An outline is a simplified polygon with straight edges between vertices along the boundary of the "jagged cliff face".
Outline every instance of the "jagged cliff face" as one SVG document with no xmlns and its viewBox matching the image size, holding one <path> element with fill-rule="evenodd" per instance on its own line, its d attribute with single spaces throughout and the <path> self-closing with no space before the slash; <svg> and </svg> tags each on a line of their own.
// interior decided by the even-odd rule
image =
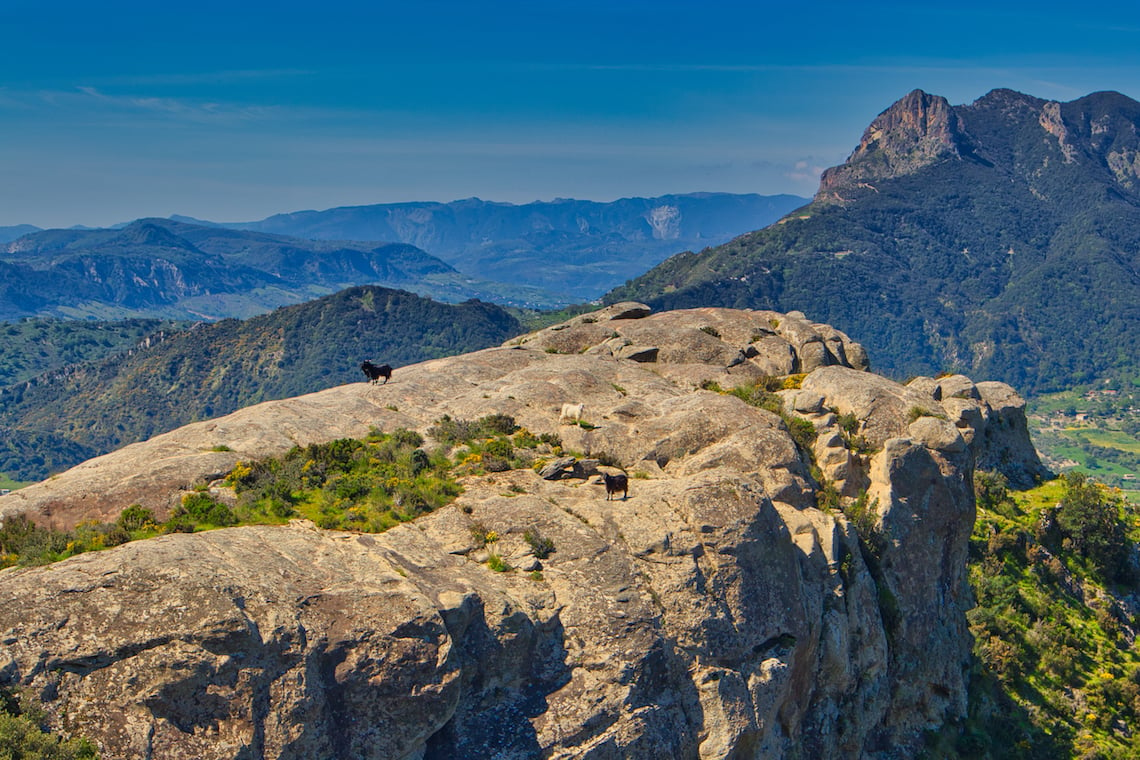
<svg viewBox="0 0 1140 760">
<path fill-rule="evenodd" d="M 106 757 L 220 758 L 759 757 L 908 757 L 920 743 L 921 732 L 963 713 L 969 651 L 965 554 L 973 517 L 971 478 L 976 459 L 988 457 L 1028 476 L 1041 469 L 1024 436 L 1024 406 L 1008 386 L 953 377 L 900 385 L 867 372 L 863 349 L 840 332 L 797 315 L 703 308 L 652 315 L 638 304 L 621 304 L 488 350 L 398 369 L 389 385 L 355 384 L 248 409 L 128 447 L 0 500 L 0 513 L 23 511 L 45 523 L 108 518 L 135 501 L 166 511 L 185 486 L 225 471 L 235 462 L 310 442 L 403 427 L 425 430 L 443 414 L 466 419 L 508 413 L 534 433 L 555 432 L 584 458 L 561 478 L 520 470 L 469 478 L 457 503 L 377 536 L 326 532 L 305 523 L 164 536 L 44 567 L 0 572 L 0 681 L 37 693 L 56 724 L 99 741 Z M 809 454 L 796 447 L 779 416 L 699 386 L 707 379 L 729 388 L 764 375 L 806 373 L 799 388 L 782 392 L 785 408 L 819 430 L 813 453 L 824 475 L 845 492 L 869 491 L 883 536 L 881 557 L 869 566 L 854 529 L 841 513 L 818 510 Z M 615 456 L 633 476 L 628 500 L 607 501 L 589 457 Z M 492 573 L 470 530 L 477 523 L 500 534 L 497 550 L 515 568 L 542 567 L 541 580 L 524 572 Z M 875 453 L 851 451 L 837 415 L 853 413 Z M 522 537 L 530 529 L 552 539 L 557 550 L 539 563 Z M 592 430 L 558 423 L 563 403 L 583 403 Z"/>
<path fill-rule="evenodd" d="M 1140 104 L 1116 92 L 1095 93 L 1067 103 L 1048 101 L 1007 89 L 996 89 L 969 105 L 951 106 L 945 98 L 914 90 L 879 115 L 866 130 L 858 146 L 844 164 L 824 171 L 815 201 L 842 202 L 861 191 L 874 190 L 876 182 L 915 173 L 929 165 L 945 160 L 966 160 L 1005 167 L 1021 181 L 1027 181 L 1042 201 L 1051 198 L 1041 180 L 1052 164 L 1077 165 L 1128 191 L 1140 191 Z"/>
<path fill-rule="evenodd" d="M 852 186 L 866 187 L 869 182 L 908 174 L 941 159 L 960 156 L 959 145 L 963 140 L 954 109 L 944 97 L 932 95 L 916 89 L 884 111 L 867 127 L 858 146 L 843 165 L 827 169 L 823 174 L 815 201 L 839 200 L 843 188 Z"/>
</svg>

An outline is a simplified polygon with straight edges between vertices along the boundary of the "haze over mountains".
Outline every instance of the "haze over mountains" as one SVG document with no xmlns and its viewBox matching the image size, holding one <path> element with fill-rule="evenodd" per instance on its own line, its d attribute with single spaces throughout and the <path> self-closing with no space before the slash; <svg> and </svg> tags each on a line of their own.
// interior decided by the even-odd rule
<svg viewBox="0 0 1140 760">
<path fill-rule="evenodd" d="M 116 318 L 142 316 L 190 319 L 212 319 L 261 313 L 278 306 L 309 300 L 364 282 L 418 288 L 455 300 L 489 294 L 477 283 L 415 247 L 399 243 L 354 243 L 313 241 L 145 218 L 118 229 L 40 231 L 12 241 L 0 256 L 0 318 L 10 319 L 35 315 L 42 316 Z"/>
<path fill-rule="evenodd" d="M 845 165 L 826 171 L 813 203 L 775 225 L 705 252 L 679 255 L 605 297 L 607 301 L 639 299 L 659 308 L 716 305 L 802 311 L 864 341 L 881 370 L 898 377 L 959 368 L 976 377 L 1000 379 L 1027 391 L 1058 389 L 1105 376 L 1134 373 L 1140 351 L 1140 103 L 1116 92 L 1095 93 L 1067 103 L 1051 102 L 1009 90 L 995 90 L 969 105 L 951 106 L 944 98 L 915 90 L 878 115 Z"/>
<path fill-rule="evenodd" d="M 580 302 L 596 298 L 612 286 L 640 274 L 673 253 L 722 243 L 744 232 L 764 227 L 808 201 L 798 196 L 714 193 L 694 193 L 645 198 L 625 198 L 607 203 L 567 199 L 518 205 L 469 199 L 445 203 L 403 203 L 348 207 L 276 215 L 260 221 L 224 226 L 315 239 L 382 240 L 409 243 L 432 253 L 466 274 L 508 283 L 527 285 L 570 295 Z"/>
<path fill-rule="evenodd" d="M 219 224 L 183 217 L 138 220 L 115 228 L 37 231 L 28 225 L 0 228 L 0 243 L 9 242 L 0 256 L 0 318 L 40 315 L 112 318 L 131 316 L 205 318 L 242 317 L 327 294 L 352 285 L 377 284 L 408 289 L 442 300 L 458 301 L 473 297 L 519 306 L 550 308 L 593 299 L 681 250 L 712 245 L 766 225 L 807 201 L 803 197 L 701 193 L 653 198 L 629 198 L 608 203 L 568 200 L 518 205 L 472 199 L 450 203 L 384 204 L 282 214 L 258 222 Z"/>
</svg>

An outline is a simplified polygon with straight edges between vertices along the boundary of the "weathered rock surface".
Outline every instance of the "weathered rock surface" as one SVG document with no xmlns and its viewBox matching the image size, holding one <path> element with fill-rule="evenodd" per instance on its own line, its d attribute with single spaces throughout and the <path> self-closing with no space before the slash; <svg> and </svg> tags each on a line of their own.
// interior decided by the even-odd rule
<svg viewBox="0 0 1140 760">
<path fill-rule="evenodd" d="M 972 473 L 977 459 L 1029 473 L 1036 467 L 1016 394 L 997 383 L 934 398 L 933 385 L 902 386 L 867 372 L 863 349 L 840 333 L 798 315 L 706 309 L 648 315 L 627 303 L 519 339 L 511 345 L 399 369 L 388 385 L 357 384 L 251 408 L 133 445 L 1 499 L 0 509 L 65 527 L 88 519 L 109 520 L 132 502 L 166 513 L 184 488 L 224 473 L 238 460 L 282 452 L 293 445 L 404 427 L 425 431 L 437 418 L 509 414 L 534 433 L 558 432 L 566 449 L 619 461 L 632 476 L 628 500 L 606 501 L 594 461 L 563 462 L 546 474 L 516 470 L 468 479 L 457 503 L 377 536 L 320 531 L 309 525 L 237 528 L 148 540 L 38 568 L 0 570 L 0 681 L 38 694 L 58 727 L 96 739 L 108 758 L 647 758 L 910 757 L 921 744 L 922 732 L 963 713 L 970 642 L 966 626 L 965 551 L 973 520 Z M 710 380 L 727 389 L 761 376 L 807 371 L 800 388 L 783 391 L 785 408 L 816 426 L 819 467 L 846 492 L 866 490 L 882 532 L 879 559 L 871 565 L 843 514 L 818 510 L 808 454 L 797 448 L 780 416 L 699 386 Z M 484 565 L 470 529 L 477 523 L 500 534 L 497 550 L 516 571 L 497 574 Z M 558 423 L 563 403 L 583 403 L 590 429 Z M 539 561 L 523 537 L 529 529 L 551 539 L 557 549 Z M 658 349 L 654 362 L 622 358 L 627 345 Z M 855 417 L 859 443 L 840 424 L 841 414 Z"/>
</svg>

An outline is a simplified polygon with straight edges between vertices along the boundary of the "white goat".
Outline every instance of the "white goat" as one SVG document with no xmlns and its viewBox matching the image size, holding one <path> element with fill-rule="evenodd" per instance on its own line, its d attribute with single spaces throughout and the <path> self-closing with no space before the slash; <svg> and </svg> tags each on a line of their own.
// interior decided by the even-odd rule
<svg viewBox="0 0 1140 760">
<path fill-rule="evenodd" d="M 584 412 L 584 403 L 571 404 L 573 403 L 567 403 L 562 406 L 560 417 L 560 423 L 569 422 L 572 424 L 582 420 Z"/>
</svg>

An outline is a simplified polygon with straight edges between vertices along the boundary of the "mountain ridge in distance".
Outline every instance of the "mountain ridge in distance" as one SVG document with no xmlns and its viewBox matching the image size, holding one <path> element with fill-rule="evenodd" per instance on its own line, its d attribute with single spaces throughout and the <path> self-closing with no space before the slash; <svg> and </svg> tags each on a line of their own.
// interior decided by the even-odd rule
<svg viewBox="0 0 1140 760">
<path fill-rule="evenodd" d="M 703 248 L 766 226 L 809 200 L 798 196 L 702 192 L 645 198 L 635 197 L 606 202 L 563 199 L 516 204 L 471 198 L 444 203 L 431 201 L 345 206 L 319 211 L 308 210 L 274 215 L 259 221 L 222 224 L 226 227 L 292 235 L 314 239 L 391 240 L 412 244 L 446 261 L 461 272 L 503 282 L 561 292 L 580 301 L 597 298 L 613 286 L 642 273 L 669 256 L 687 248 Z"/>
<path fill-rule="evenodd" d="M 307 301 L 354 285 L 371 284 L 408 288 L 445 301 L 459 301 L 476 298 L 526 305 L 532 300 L 555 306 L 559 299 L 531 288 L 509 287 L 460 274 L 444 262 L 411 245 L 400 243 L 302 240 L 279 235 L 190 224 L 162 219 L 140 219 L 123 227 L 92 230 L 44 230 L 21 237 L 0 247 L 0 319 L 40 316 L 111 319 L 130 317 L 152 317 L 182 319 L 213 319 L 251 316 L 280 306 Z"/>
</svg>

